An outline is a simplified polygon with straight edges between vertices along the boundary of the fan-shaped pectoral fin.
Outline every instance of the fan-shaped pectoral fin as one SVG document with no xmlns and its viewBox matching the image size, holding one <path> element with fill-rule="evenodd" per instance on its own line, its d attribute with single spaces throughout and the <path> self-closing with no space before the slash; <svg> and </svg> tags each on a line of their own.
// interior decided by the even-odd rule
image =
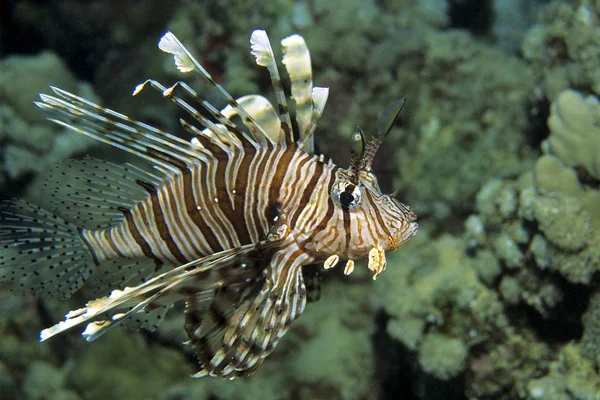
<svg viewBox="0 0 600 400">
<path fill-rule="evenodd" d="M 290 325 L 304 310 L 307 300 L 307 292 L 302 273 L 302 266 L 310 261 L 300 250 L 291 245 L 277 252 L 270 258 L 261 278 L 256 280 L 241 292 L 231 292 L 237 299 L 220 302 L 229 304 L 230 308 L 226 311 L 219 307 L 221 316 L 215 319 L 221 321 L 218 338 L 214 335 L 201 338 L 190 338 L 203 367 L 195 376 L 200 377 L 207 375 L 232 378 L 253 373 L 273 350 L 282 336 L 286 333 Z M 209 361 L 206 354 L 213 351 Z"/>
</svg>

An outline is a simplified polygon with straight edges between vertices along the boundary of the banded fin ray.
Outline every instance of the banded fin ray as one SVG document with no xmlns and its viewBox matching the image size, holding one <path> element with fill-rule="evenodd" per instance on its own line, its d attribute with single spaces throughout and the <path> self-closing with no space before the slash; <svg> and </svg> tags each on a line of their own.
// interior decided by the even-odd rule
<svg viewBox="0 0 600 400">
<path fill-rule="evenodd" d="M 159 167 L 160 171 L 178 174 L 184 166 L 192 165 L 196 161 L 205 161 L 213 156 L 209 152 L 193 150 L 190 143 L 173 135 L 141 122 L 135 120 L 60 89 L 52 87 L 52 89 L 59 97 L 40 94 L 42 101 L 35 103 L 40 109 L 60 119 L 50 118 L 50 120 L 66 128 L 136 155 Z"/>
<path fill-rule="evenodd" d="M 282 140 L 281 138 L 280 121 L 278 116 L 270 102 L 265 97 L 258 95 L 247 95 L 237 99 L 238 103 L 246 110 L 263 129 L 268 139 L 274 144 L 280 143 Z M 237 110 L 229 105 L 228 105 L 220 111 L 226 118 L 230 119 L 238 114 Z"/>
<path fill-rule="evenodd" d="M 251 53 L 255 56 L 257 64 L 261 66 L 266 67 L 271 78 L 271 82 L 275 93 L 278 106 L 281 129 L 283 132 L 281 145 L 288 143 L 292 143 L 294 140 L 291 121 L 289 111 L 285 94 L 282 87 L 281 79 L 271 45 L 265 30 L 256 30 L 252 32 L 250 40 L 251 44 Z"/>
<path fill-rule="evenodd" d="M 185 111 L 206 128 L 201 132 L 183 120 L 180 121 L 183 127 L 194 136 L 204 135 L 209 138 L 219 140 L 222 144 L 233 145 L 241 149 L 244 142 L 265 146 L 263 135 L 253 129 L 253 125 L 249 123 L 246 125 L 250 131 L 252 137 L 249 136 L 236 125 L 228 116 L 223 114 L 223 111 L 219 111 L 207 101 L 202 98 L 197 92 L 184 82 L 180 81 L 176 82 L 173 86 L 167 88 L 151 78 L 136 86 L 133 95 L 135 96 L 140 92 L 149 84 L 153 88 L 161 92 L 162 95 L 170 99 L 179 107 Z M 179 96 L 174 92 L 180 88 L 185 93 L 201 104 L 202 106 L 218 123 L 215 123 L 202 115 L 200 112 Z M 254 139 L 259 139 L 259 143 Z"/>
<path fill-rule="evenodd" d="M 229 309 L 224 308 L 215 297 L 221 317 L 209 316 L 213 329 L 202 329 L 206 324 L 198 314 L 203 310 L 192 308 L 193 304 L 188 303 L 186 311 L 186 329 L 190 335 L 190 341 L 202 364 L 202 369 L 193 377 L 214 376 L 234 377 L 253 373 L 267 356 L 273 351 L 279 340 L 286 332 L 292 322 L 303 312 L 307 299 L 305 287 L 300 266 L 286 261 L 284 252 L 280 252 L 271 261 L 265 276 L 246 286 L 242 293 L 236 292 L 234 298 L 228 297 Z M 279 270 L 275 274 L 272 269 Z M 205 311 L 210 309 L 205 305 Z M 233 302 L 236 306 L 231 309 Z"/>
<path fill-rule="evenodd" d="M 253 252 L 257 250 L 257 244 L 249 244 L 238 248 L 227 250 L 198 259 L 163 273 L 135 287 L 127 287 L 122 290 L 115 290 L 108 296 L 88 302 L 84 308 L 72 311 L 67 314 L 64 321 L 42 331 L 40 335 L 41 341 L 83 324 L 88 324 L 82 335 L 88 341 L 92 341 L 137 313 L 151 310 L 176 303 L 191 295 L 223 284 L 226 280 L 245 279 L 244 275 L 250 272 L 238 268 L 231 270 L 244 257 L 250 257 Z M 278 241 L 274 240 L 270 242 L 262 242 L 258 245 L 271 244 L 275 245 Z"/>
<path fill-rule="evenodd" d="M 313 87 L 312 91 L 313 107 L 309 126 L 304 134 L 299 140 L 300 146 L 303 150 L 311 154 L 314 154 L 314 133 L 327 101 L 329 92 L 329 88 L 325 87 Z"/>
<path fill-rule="evenodd" d="M 252 126 L 251 132 L 254 132 L 254 138 L 256 142 L 260 143 L 266 135 L 261 126 L 255 122 L 251 115 L 247 113 L 245 109 L 219 84 L 214 79 L 208 72 L 191 54 L 187 49 L 177 38 L 172 32 L 168 31 L 161 37 L 159 44 L 159 48 L 165 52 L 173 55 L 177 67 L 181 72 L 186 73 L 195 70 L 200 73 L 207 82 L 218 90 L 231 107 L 235 108 L 243 120 L 245 124 Z"/>
<path fill-rule="evenodd" d="M 241 299 L 248 290 L 246 283 L 237 283 L 194 294 L 186 299 L 185 318 L 185 329 L 189 338 L 188 344 L 193 346 L 195 354 L 203 368 L 210 368 L 211 361 L 223 346 L 225 332 Z"/>
<path fill-rule="evenodd" d="M 283 39 L 281 43 L 283 53 L 283 57 L 282 61 L 289 75 L 291 88 L 291 98 L 295 101 L 296 107 L 296 119 L 301 140 L 304 137 L 310 124 L 313 110 L 313 105 L 312 92 L 313 88 L 311 63 L 309 51 L 304 40 L 301 36 L 296 34 Z"/>
</svg>

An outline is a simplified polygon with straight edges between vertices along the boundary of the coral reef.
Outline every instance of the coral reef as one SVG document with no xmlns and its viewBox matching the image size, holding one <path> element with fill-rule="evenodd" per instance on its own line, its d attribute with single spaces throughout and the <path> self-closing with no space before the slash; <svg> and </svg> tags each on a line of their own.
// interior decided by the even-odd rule
<svg viewBox="0 0 600 400">
<path fill-rule="evenodd" d="M 474 196 L 482 183 L 499 173 L 510 174 L 531 162 L 531 156 L 524 147 L 524 138 L 522 134 L 528 127 L 527 115 L 523 111 L 533 88 L 528 66 L 516 57 L 509 56 L 498 50 L 481 44 L 464 32 L 443 33 L 433 32 L 426 35 L 421 50 L 422 64 L 416 72 L 399 68 L 398 75 L 407 75 L 399 85 L 410 88 L 404 79 L 417 79 L 411 77 L 412 72 L 419 75 L 419 82 L 426 83 L 413 88 L 415 101 L 408 130 L 416 133 L 402 142 L 397 155 L 401 173 L 398 177 L 397 183 L 410 202 L 418 199 L 421 214 L 430 215 L 441 222 L 456 214 L 461 214 L 473 207 Z"/>
<path fill-rule="evenodd" d="M 506 51 L 514 54 L 518 52 L 521 46 L 524 35 L 531 26 L 536 23 L 537 15 L 547 1 L 541 0 L 523 1 L 519 0 L 507 0 L 503 1 L 494 1 L 494 21 L 492 26 L 493 34 L 499 47 Z"/>
<path fill-rule="evenodd" d="M 576 91 L 566 90 L 560 94 L 552 104 L 550 117 L 548 123 L 551 134 L 546 143 L 549 152 L 557 156 L 562 162 L 571 167 L 582 166 L 594 179 L 600 179 L 600 130 L 600 102 L 597 97 L 591 95 L 586 98 Z"/>
<path fill-rule="evenodd" d="M 82 154 L 96 144 L 93 140 L 54 126 L 46 122 L 45 117 L 32 103 L 38 99 L 38 92 L 49 92 L 49 83 L 92 99 L 96 98 L 90 86 L 77 81 L 60 59 L 54 53 L 46 52 L 35 56 L 11 56 L 0 61 L 0 141 L 1 145 L 0 188 L 4 181 L 24 178 L 26 175 L 39 173 L 56 162 L 77 154 Z"/>
<path fill-rule="evenodd" d="M 31 103 L 52 84 L 178 133 L 177 110 L 152 90 L 131 101 L 130 90 L 147 76 L 169 83 L 182 78 L 168 57 L 157 57 L 156 40 L 163 30 L 170 29 L 196 53 L 212 75 L 235 95 L 269 92 L 269 81 L 248 54 L 248 34 L 257 26 L 268 30 L 277 53 L 278 39 L 296 31 L 304 36 L 311 51 L 316 85 L 331 86 L 331 95 L 316 137 L 319 150 L 346 166 L 345 142 L 358 123 L 369 133 L 378 113 L 392 100 L 408 93 L 407 109 L 375 166 L 383 187 L 396 185 L 403 200 L 416 206 L 421 231 L 417 239 L 388 257 L 388 268 L 374 284 L 360 264 L 350 279 L 337 270 L 326 275 L 321 301 L 310 305 L 256 376 L 233 381 L 189 379 L 196 363 L 182 344 L 181 312 L 174 310 L 156 333 L 115 330 L 93 344 L 86 344 L 75 334 L 47 343 L 38 344 L 38 331 L 82 303 L 78 297 L 66 305 L 15 298 L 0 289 L 0 392 L 3 398 L 44 399 L 156 398 L 161 399 L 362 399 L 366 398 L 449 399 L 597 399 L 600 392 L 600 142 L 600 0 L 496 2 L 495 17 L 486 33 L 455 29 L 448 14 L 453 3 L 442 0 L 327 1 L 133 2 L 125 7 L 112 0 L 67 3 L 75 6 L 24 1 L 15 6 L 13 25 L 44 32 L 44 52 L 37 55 L 9 55 L 0 61 L 0 186 L 3 198 L 36 190 L 23 185 L 56 160 L 98 151 L 87 140 L 48 124 Z M 187 82 L 218 107 L 225 104 L 196 77 Z M 50 27 L 42 16 L 53 15 L 61 29 Z"/>
<path fill-rule="evenodd" d="M 589 93 L 600 95 L 600 31 L 597 27 L 600 23 L 600 6 L 596 0 L 574 2 L 578 5 L 557 1 L 551 3 L 541 11 L 538 23 L 528 31 L 524 38 L 522 48 L 523 54 L 530 63 L 541 81 L 544 92 L 550 100 L 555 100 L 560 93 L 566 89 L 573 88 Z"/>
<path fill-rule="evenodd" d="M 527 385 L 524 398 L 531 400 L 541 399 L 556 400 L 572 400 L 576 399 L 589 400 L 597 399 L 600 392 L 600 377 L 597 371 L 589 360 L 582 358 L 580 349 L 574 344 L 567 344 L 560 352 L 557 359 L 551 363 L 549 373 L 544 377 L 531 380 Z"/>
</svg>

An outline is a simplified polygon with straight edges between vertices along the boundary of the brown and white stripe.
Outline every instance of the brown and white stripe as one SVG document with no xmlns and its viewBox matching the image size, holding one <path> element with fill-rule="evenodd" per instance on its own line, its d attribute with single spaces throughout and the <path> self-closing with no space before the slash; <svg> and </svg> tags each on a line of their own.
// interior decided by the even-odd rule
<svg viewBox="0 0 600 400">
<path fill-rule="evenodd" d="M 70 164 L 70 175 L 80 181 L 75 187 L 64 191 L 57 178 L 52 185 L 54 204 L 64 212 L 64 219 L 41 212 L 26 204 L 27 224 L 36 222 L 29 214 L 41 214 L 67 236 L 60 262 L 74 251 L 75 260 L 91 258 L 103 275 L 101 286 L 116 291 L 69 315 L 66 321 L 42 332 L 42 340 L 88 321 L 84 336 L 91 340 L 137 313 L 157 312 L 178 300 L 186 300 L 186 331 L 203 368 L 197 375 L 232 377 L 253 372 L 303 311 L 308 299 L 302 267 L 329 259 L 328 267 L 343 259 L 364 258 L 374 249 L 382 253 L 398 246 L 417 231 L 411 209 L 381 193 L 369 166 L 378 146 L 389 131 L 404 101 L 395 103 L 378 123 L 381 133 L 348 169 L 339 168 L 325 156 L 314 154 L 313 134 L 328 97 L 328 88 L 313 87 L 309 52 L 303 39 L 296 34 L 283 40 L 284 62 L 289 75 L 298 131 L 293 132 L 289 109 L 269 39 L 264 31 L 256 30 L 251 37 L 252 52 L 258 65 L 268 68 L 278 104 L 276 110 L 263 96 L 251 95 L 235 99 L 220 86 L 170 31 L 164 34 L 158 47 L 174 56 L 177 67 L 183 72 L 196 71 L 223 96 L 228 105 L 220 112 L 182 81 L 168 88 L 151 79 L 137 86 L 134 95 L 149 85 L 187 112 L 201 127 L 182 120 L 180 125 L 193 136 L 191 142 L 57 88 L 52 88 L 54 95 L 42 95 L 38 104 L 58 125 L 134 154 L 153 165 L 154 171 L 89 159 Z M 141 279 L 121 271 L 128 268 L 138 269 Z M 73 286 L 77 289 L 90 273 L 87 269 Z M 90 207 L 88 215 L 75 210 L 83 203 Z M 174 268 L 159 275 L 160 267 L 165 264 Z M 246 129 L 232 122 L 238 116 Z M 23 259 L 29 260 L 33 257 L 23 250 Z M 377 274 L 386 265 L 377 265 Z"/>
</svg>

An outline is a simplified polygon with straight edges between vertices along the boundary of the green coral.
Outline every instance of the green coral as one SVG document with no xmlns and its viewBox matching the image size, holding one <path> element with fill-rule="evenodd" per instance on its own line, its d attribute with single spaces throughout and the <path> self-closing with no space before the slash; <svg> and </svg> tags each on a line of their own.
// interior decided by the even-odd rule
<svg viewBox="0 0 600 400">
<path fill-rule="evenodd" d="M 577 200 L 571 197 L 560 197 L 556 198 L 540 196 L 534 205 L 534 216 L 538 223 L 540 229 L 548 240 L 553 244 L 567 251 L 577 251 L 587 246 L 591 232 L 591 219 L 589 214 L 585 211 Z"/>
<path fill-rule="evenodd" d="M 556 171 L 556 160 L 543 156 L 536 166 L 536 173 L 541 177 L 533 179 L 521 177 L 519 181 L 502 181 L 495 179 L 486 184 L 477 195 L 477 215 L 469 219 L 478 222 L 478 235 L 486 240 L 472 241 L 473 246 L 493 249 L 495 256 L 509 268 L 522 268 L 527 265 L 529 259 L 533 259 L 538 268 L 558 271 L 568 280 L 574 283 L 589 283 L 596 272 L 600 270 L 600 234 L 595 217 L 600 207 L 600 203 L 589 203 L 583 200 L 598 195 L 598 191 L 591 189 L 577 189 L 575 182 L 564 186 L 567 193 L 555 192 L 535 187 L 536 183 L 559 189 L 563 186 L 558 182 L 548 183 L 551 178 L 548 171 Z M 503 193 L 515 193 L 509 197 L 511 205 L 514 197 L 518 199 L 517 209 L 510 205 L 510 213 L 502 213 Z M 563 176 L 572 180 L 572 174 L 567 169 L 564 173 L 558 174 L 556 178 Z M 574 188 L 581 191 L 582 195 L 577 197 L 570 195 Z M 537 231 L 525 226 L 530 222 L 535 222 Z M 473 236 L 472 229 L 467 232 L 467 237 Z"/>
<path fill-rule="evenodd" d="M 546 376 L 532 380 L 527 384 L 526 391 L 527 400 L 536 400 L 540 399 L 549 400 L 597 400 L 600 395 L 600 378 L 591 361 L 581 356 L 581 351 L 578 345 L 574 344 L 568 344 L 561 349 L 556 360 L 550 364 L 550 368 L 549 372 Z"/>
<path fill-rule="evenodd" d="M 586 357 L 595 362 L 597 367 L 600 367 L 600 293 L 596 293 L 591 298 L 587 309 L 582 318 L 583 328 L 583 335 L 581 340 L 582 346 L 582 354 Z"/>
<path fill-rule="evenodd" d="M 484 182 L 496 175 L 500 171 L 517 171 L 528 162 L 530 154 L 519 150 L 523 144 L 523 133 L 528 123 L 523 107 L 532 91 L 532 79 L 527 66 L 521 60 L 479 43 L 464 32 L 425 33 L 420 55 L 409 54 L 413 60 L 418 57 L 423 61 L 418 65 L 408 64 L 408 68 L 418 68 L 418 76 L 411 79 L 424 83 L 418 86 L 418 92 L 408 98 L 417 100 L 412 106 L 409 124 L 412 132 L 421 132 L 403 141 L 398 154 L 401 172 L 398 183 L 406 191 L 408 203 L 419 202 L 422 212 L 442 219 L 471 208 L 474 195 Z M 396 72 L 401 86 L 411 88 L 411 84 L 403 80 L 411 78 L 411 70 L 405 71 L 402 67 Z"/>
<path fill-rule="evenodd" d="M 526 327 L 513 325 L 507 313 L 507 306 L 524 302 L 542 311 L 556 306 L 556 299 L 561 299 L 561 294 L 551 282 L 535 282 L 535 275 L 523 276 L 517 271 L 516 277 L 503 277 L 497 290 L 495 282 L 501 272 L 497 256 L 487 248 L 478 251 L 472 257 L 465 254 L 471 240 L 446 235 L 433 239 L 425 231 L 400 252 L 389 255 L 387 271 L 380 276 L 374 289 L 376 304 L 382 307 L 390 317 L 387 327 L 388 334 L 403 344 L 419 363 L 420 371 L 431 375 L 440 380 L 447 380 L 464 373 L 468 396 L 474 398 L 495 398 L 517 386 L 522 391 L 543 366 L 550 353 L 548 345 L 536 339 L 534 333 Z"/>
<path fill-rule="evenodd" d="M 563 193 L 574 196 L 578 196 L 582 191 L 582 186 L 579 181 L 575 170 L 566 166 L 557 158 L 551 155 L 542 155 L 537 161 L 535 167 L 535 182 L 538 189 L 549 192 L 554 192 Z"/>
<path fill-rule="evenodd" d="M 95 101 L 96 97 L 89 85 L 77 81 L 60 58 L 52 53 L 46 52 L 33 56 L 10 56 L 0 61 L 0 142 L 3 146 L 0 150 L 0 185 L 5 180 L 22 178 L 28 174 L 39 173 L 54 163 L 88 149 L 97 144 L 94 140 L 51 124 L 46 121 L 47 116 L 34 106 L 33 102 L 39 99 L 39 92 L 46 93 L 50 91 L 49 85 L 55 85 L 64 89 L 81 95 Z"/>
<path fill-rule="evenodd" d="M 421 345 L 419 352 L 419 362 L 424 371 L 433 375 L 441 380 L 447 380 L 452 378 L 462 372 L 464 368 L 468 350 L 467 346 L 459 339 L 449 337 L 444 334 L 427 334 Z"/>
<path fill-rule="evenodd" d="M 546 95 L 553 101 L 561 92 L 569 88 L 575 87 L 600 95 L 600 28 L 600 8 L 597 4 L 593 5 L 590 1 L 582 1 L 577 8 L 568 3 L 555 1 L 544 8 L 540 14 L 539 22 L 531 28 L 524 38 L 522 49 L 524 56 L 528 59 L 542 83 Z"/>
<path fill-rule="evenodd" d="M 576 171 L 562 163 L 557 157 L 550 155 L 544 155 L 538 159 L 535 166 L 534 177 L 535 186 L 538 192 L 546 194 L 556 193 L 560 196 L 565 195 L 575 198 L 580 202 L 581 206 L 589 215 L 591 219 L 591 224 L 596 230 L 600 229 L 600 190 L 594 188 L 590 186 L 585 186 L 580 183 Z M 533 211 L 533 207 L 528 206 L 529 211 Z M 533 220 L 533 217 L 528 218 Z"/>
<path fill-rule="evenodd" d="M 551 112 L 548 123 L 551 133 L 546 143 L 548 151 L 557 156 L 562 162 L 571 167 L 580 166 L 584 167 L 588 173 L 597 179 L 600 179 L 600 101 L 594 96 L 585 97 L 573 90 L 566 90 L 560 94 L 556 100 L 552 103 Z"/>
</svg>

